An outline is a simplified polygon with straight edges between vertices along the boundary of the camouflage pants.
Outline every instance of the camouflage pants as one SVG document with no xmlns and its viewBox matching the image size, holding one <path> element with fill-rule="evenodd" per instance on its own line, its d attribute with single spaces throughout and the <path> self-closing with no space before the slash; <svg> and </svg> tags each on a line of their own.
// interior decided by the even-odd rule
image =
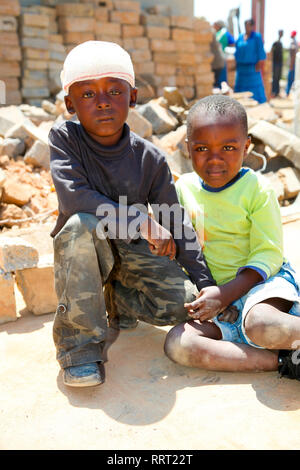
<svg viewBox="0 0 300 470">
<path fill-rule="evenodd" d="M 99 239 L 96 234 L 97 218 L 91 214 L 79 213 L 72 216 L 54 239 L 54 255 L 55 287 L 59 302 L 54 320 L 53 331 L 54 342 L 57 350 L 57 359 L 62 367 L 100 361 L 107 334 L 107 313 L 111 326 L 116 327 L 119 321 L 125 320 L 128 324 L 133 323 L 138 319 L 156 325 L 175 325 L 188 319 L 183 304 L 192 300 L 198 290 L 176 261 L 171 261 L 166 257 L 159 257 L 151 253 L 145 240 L 139 239 L 128 244 L 122 240 Z"/>
</svg>

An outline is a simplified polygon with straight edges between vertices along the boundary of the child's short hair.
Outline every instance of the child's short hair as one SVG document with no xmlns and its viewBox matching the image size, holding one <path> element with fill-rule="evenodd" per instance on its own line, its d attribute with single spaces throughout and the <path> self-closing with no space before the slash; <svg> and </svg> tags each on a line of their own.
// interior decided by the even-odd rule
<svg viewBox="0 0 300 470">
<path fill-rule="evenodd" d="M 106 77 L 111 77 L 126 80 L 133 89 L 135 86 L 135 77 L 133 65 L 129 54 L 122 47 L 115 43 L 104 41 L 87 41 L 80 44 L 71 50 L 65 59 L 63 69 L 61 73 L 61 80 L 64 91 L 68 94 L 69 88 L 73 83 L 81 81 Z"/>
<path fill-rule="evenodd" d="M 204 111 L 205 113 L 226 116 L 231 116 L 236 118 L 240 123 L 244 131 L 246 136 L 248 135 L 248 123 L 247 114 L 244 107 L 236 100 L 230 97 L 222 95 L 211 95 L 197 101 L 191 108 L 188 115 L 187 120 L 187 137 L 189 138 L 191 134 L 192 128 L 192 122 L 195 115 L 199 113 Z"/>
</svg>

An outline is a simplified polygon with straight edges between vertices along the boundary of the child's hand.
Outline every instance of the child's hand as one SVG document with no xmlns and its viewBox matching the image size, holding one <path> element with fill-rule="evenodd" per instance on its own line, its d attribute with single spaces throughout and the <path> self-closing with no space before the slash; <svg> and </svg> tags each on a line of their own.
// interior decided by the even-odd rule
<svg viewBox="0 0 300 470">
<path fill-rule="evenodd" d="M 210 286 L 202 289 L 199 293 L 195 301 L 184 305 L 187 309 L 190 317 L 196 319 L 203 321 L 211 319 L 220 313 L 224 311 L 226 307 L 226 303 L 224 301 L 222 290 L 219 286 Z"/>
<path fill-rule="evenodd" d="M 168 256 L 172 260 L 176 257 L 176 245 L 173 238 L 172 234 L 168 230 L 163 227 L 157 222 L 150 217 L 144 222 L 140 227 L 140 232 L 143 237 L 147 240 L 149 244 L 149 248 L 152 253 L 161 256 Z"/>
</svg>

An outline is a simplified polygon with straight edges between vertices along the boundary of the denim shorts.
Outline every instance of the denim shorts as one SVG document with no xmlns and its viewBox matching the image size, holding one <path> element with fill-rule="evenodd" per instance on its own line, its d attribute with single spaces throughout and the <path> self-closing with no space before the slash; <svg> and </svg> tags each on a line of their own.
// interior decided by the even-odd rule
<svg viewBox="0 0 300 470">
<path fill-rule="evenodd" d="M 222 340 L 231 341 L 231 342 L 247 344 L 257 348 L 266 349 L 257 345 L 250 340 L 245 333 L 244 320 L 249 310 L 255 305 L 268 299 L 276 297 L 285 299 L 293 302 L 293 306 L 288 313 L 300 317 L 300 283 L 295 271 L 288 262 L 284 262 L 279 272 L 265 281 L 258 284 L 254 287 L 245 295 L 232 303 L 238 309 L 239 315 L 236 321 L 232 323 L 217 320 L 220 315 L 213 318 L 214 323 L 220 328 L 222 335 Z"/>
</svg>

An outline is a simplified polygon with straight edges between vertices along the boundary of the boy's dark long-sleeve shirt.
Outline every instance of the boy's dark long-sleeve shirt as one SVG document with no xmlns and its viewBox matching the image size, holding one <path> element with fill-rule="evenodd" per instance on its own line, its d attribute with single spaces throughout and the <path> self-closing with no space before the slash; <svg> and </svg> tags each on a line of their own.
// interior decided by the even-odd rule
<svg viewBox="0 0 300 470">
<path fill-rule="evenodd" d="M 176 259 L 187 271 L 198 289 L 215 284 L 202 253 L 201 248 L 186 212 L 179 204 L 173 179 L 165 158 L 161 151 L 149 142 L 130 131 L 129 127 L 125 124 L 122 138 L 115 146 L 109 147 L 103 146 L 89 136 L 80 123 L 71 121 L 66 121 L 53 127 L 49 134 L 49 140 L 51 159 L 50 167 L 58 198 L 59 208 L 59 213 L 56 225 L 51 235 L 55 236 L 64 225 L 70 216 L 79 212 L 84 212 L 99 216 L 99 220 L 105 220 L 107 213 L 102 208 L 113 207 L 116 216 L 117 234 L 119 229 L 121 211 L 124 225 L 124 207 L 127 228 L 137 215 L 144 211 L 135 209 L 142 205 L 145 209 L 149 203 L 153 207 L 164 204 L 167 208 L 173 206 L 179 209 L 180 221 L 176 209 L 177 218 L 169 218 L 170 223 L 167 227 L 163 220 L 157 220 L 172 233 L 177 247 Z M 181 236 L 174 236 L 176 230 L 183 228 Z M 125 200 L 127 205 L 122 206 Z"/>
</svg>

